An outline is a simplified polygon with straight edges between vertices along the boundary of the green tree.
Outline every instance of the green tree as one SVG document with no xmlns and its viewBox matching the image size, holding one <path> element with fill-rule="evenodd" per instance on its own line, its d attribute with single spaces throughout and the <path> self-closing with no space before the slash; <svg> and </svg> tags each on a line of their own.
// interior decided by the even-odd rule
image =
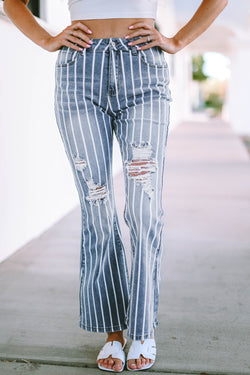
<svg viewBox="0 0 250 375">
<path fill-rule="evenodd" d="M 205 81 L 208 77 L 208 76 L 204 74 L 203 69 L 204 64 L 204 60 L 203 55 L 197 55 L 192 57 L 192 72 L 193 80 L 200 81 L 198 82 Z"/>
</svg>

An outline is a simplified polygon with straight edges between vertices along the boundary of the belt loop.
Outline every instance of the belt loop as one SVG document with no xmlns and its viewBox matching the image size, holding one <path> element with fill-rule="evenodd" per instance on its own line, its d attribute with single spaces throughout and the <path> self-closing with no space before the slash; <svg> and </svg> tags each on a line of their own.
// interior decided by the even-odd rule
<svg viewBox="0 0 250 375">
<path fill-rule="evenodd" d="M 134 55 L 134 56 L 138 54 L 138 50 L 137 50 L 136 46 L 133 46 L 131 47 L 132 51 L 132 55 Z"/>
</svg>

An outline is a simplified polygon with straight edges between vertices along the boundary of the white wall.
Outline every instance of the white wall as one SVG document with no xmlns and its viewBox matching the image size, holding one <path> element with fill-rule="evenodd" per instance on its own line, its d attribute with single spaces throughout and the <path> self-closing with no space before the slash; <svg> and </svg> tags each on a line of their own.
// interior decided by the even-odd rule
<svg viewBox="0 0 250 375">
<path fill-rule="evenodd" d="M 54 65 L 57 54 L 46 52 L 31 42 L 16 29 L 4 16 L 0 14 L 0 41 L 1 45 L 0 74 L 0 124 L 1 128 L 0 147 L 0 170 L 1 174 L 0 193 L 0 226 L 1 230 L 0 241 L 0 261 L 5 258 L 31 239 L 48 228 L 79 202 L 72 175 L 55 120 L 53 106 L 54 80 Z"/>
<path fill-rule="evenodd" d="M 67 0 L 44 0 L 40 2 L 40 6 L 41 18 L 58 29 L 58 30 L 62 29 L 70 24 L 70 18 L 68 10 Z"/>
<path fill-rule="evenodd" d="M 238 40 L 234 40 L 232 47 L 232 51 L 230 56 L 231 60 L 231 76 L 230 78 L 226 106 L 228 119 L 234 131 L 242 135 L 250 135 L 250 114 L 249 109 L 250 87 L 250 76 L 249 72 L 250 58 L 250 36 L 248 41 Z"/>
<path fill-rule="evenodd" d="M 187 49 L 186 49 L 174 55 L 166 54 L 166 59 L 168 63 L 170 72 L 170 85 L 173 101 L 171 104 L 170 129 L 171 130 L 190 115 L 191 109 L 189 98 L 189 89 L 191 70 L 191 59 Z M 157 19 L 161 34 L 171 38 L 178 30 L 178 26 L 176 22 L 176 17 L 174 4 L 173 0 L 159 0 Z"/>
</svg>

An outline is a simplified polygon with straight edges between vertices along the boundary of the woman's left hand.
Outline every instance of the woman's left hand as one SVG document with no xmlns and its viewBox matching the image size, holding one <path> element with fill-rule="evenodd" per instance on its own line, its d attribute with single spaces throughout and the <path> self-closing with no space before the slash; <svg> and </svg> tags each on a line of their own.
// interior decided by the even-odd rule
<svg viewBox="0 0 250 375">
<path fill-rule="evenodd" d="M 136 37 L 141 37 L 127 44 L 131 46 L 136 46 L 138 50 L 143 50 L 151 48 L 151 47 L 158 46 L 166 52 L 172 54 L 177 53 L 180 49 L 176 44 L 174 38 L 168 38 L 161 34 L 160 32 L 156 30 L 154 26 L 143 22 L 139 22 L 130 26 L 129 29 L 133 31 L 124 38 L 129 39 Z M 138 45 L 144 43 L 148 43 L 142 46 L 138 46 Z"/>
</svg>

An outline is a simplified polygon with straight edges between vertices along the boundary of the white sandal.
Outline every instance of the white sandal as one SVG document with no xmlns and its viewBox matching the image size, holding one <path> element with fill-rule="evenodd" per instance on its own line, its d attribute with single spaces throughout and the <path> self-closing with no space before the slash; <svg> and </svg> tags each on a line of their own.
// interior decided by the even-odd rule
<svg viewBox="0 0 250 375">
<path fill-rule="evenodd" d="M 123 347 L 122 344 L 118 341 L 111 341 L 106 343 L 101 350 L 98 355 L 97 360 L 101 359 L 105 359 L 112 355 L 112 358 L 117 358 L 121 360 L 123 364 L 123 366 L 121 370 L 117 371 L 101 366 L 98 362 L 98 365 L 99 369 L 112 372 L 121 372 L 124 370 L 125 360 L 125 354 L 123 350 L 127 342 L 126 338 L 124 338 L 124 343 Z"/>
<path fill-rule="evenodd" d="M 142 345 L 141 340 L 134 340 L 132 343 L 128 353 L 127 360 L 127 369 L 130 371 L 136 371 L 149 369 L 154 364 L 156 356 L 156 344 L 154 338 L 149 338 L 151 339 L 145 339 Z M 139 369 L 137 368 L 133 369 L 129 368 L 128 364 L 128 360 L 134 359 L 140 359 L 141 354 L 144 358 L 148 358 L 154 361 L 151 363 L 146 364 L 146 365 Z"/>
</svg>

